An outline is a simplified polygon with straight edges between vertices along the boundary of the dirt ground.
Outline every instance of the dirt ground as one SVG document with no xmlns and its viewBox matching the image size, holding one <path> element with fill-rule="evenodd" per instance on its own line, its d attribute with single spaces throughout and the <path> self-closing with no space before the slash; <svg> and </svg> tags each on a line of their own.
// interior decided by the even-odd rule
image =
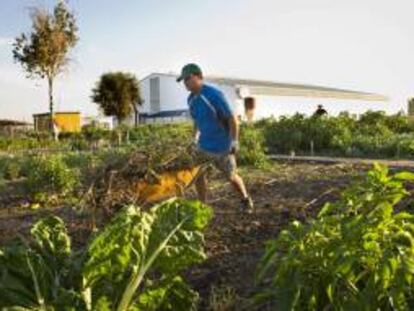
<svg viewBox="0 0 414 311">
<path fill-rule="evenodd" d="M 228 306 L 228 310 L 238 310 L 245 300 L 255 292 L 254 277 L 257 264 L 264 251 L 265 242 L 270 239 L 274 239 L 282 229 L 295 219 L 302 221 L 314 216 L 325 202 L 335 200 L 343 188 L 366 172 L 371 167 L 351 164 L 277 163 L 267 170 L 241 170 L 255 203 L 256 212 L 252 214 L 242 214 L 237 210 L 240 206 L 240 201 L 229 185 L 222 180 L 216 179 L 211 187 L 211 194 L 210 203 L 215 212 L 215 216 L 206 234 L 206 247 L 208 260 L 198 267 L 193 268 L 188 275 L 188 279 L 201 295 L 202 299 L 201 310 L 213 310 Z"/>
<path fill-rule="evenodd" d="M 343 188 L 368 170 L 370 166 L 353 164 L 333 164 L 293 163 L 279 162 L 264 170 L 254 170 L 245 168 L 241 170 L 255 203 L 256 211 L 253 215 L 239 213 L 240 201 L 229 185 L 214 173 L 210 185 L 210 204 L 214 209 L 215 215 L 206 233 L 206 250 L 208 258 L 204 263 L 190 269 L 186 274 L 186 278 L 201 295 L 201 310 L 238 310 L 238 306 L 255 291 L 254 282 L 255 269 L 260 258 L 263 254 L 265 241 L 276 237 L 281 229 L 294 219 L 306 221 L 309 217 L 313 217 L 325 202 L 335 200 Z M 0 243 L 4 243 L 20 234 L 26 234 L 31 225 L 38 219 L 51 212 L 62 216 L 67 222 L 74 244 L 82 244 L 89 232 L 89 226 L 85 221 L 83 216 L 67 208 L 51 210 L 40 209 L 33 211 L 5 208 L 0 213 Z M 194 190 L 190 190 L 187 194 L 190 198 L 195 196 Z"/>
</svg>

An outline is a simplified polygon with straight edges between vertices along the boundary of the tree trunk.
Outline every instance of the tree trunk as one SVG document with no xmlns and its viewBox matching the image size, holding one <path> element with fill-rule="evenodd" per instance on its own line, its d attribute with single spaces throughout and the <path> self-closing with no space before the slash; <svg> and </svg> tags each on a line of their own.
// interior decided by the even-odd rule
<svg viewBox="0 0 414 311">
<path fill-rule="evenodd" d="M 135 117 L 134 123 L 135 127 L 137 127 L 139 122 L 138 117 L 139 119 L 139 114 L 138 109 L 136 104 L 133 105 Z"/>
<path fill-rule="evenodd" d="M 49 104 L 50 122 L 50 130 L 55 140 L 57 140 L 57 136 L 55 132 L 54 121 L 54 108 L 53 89 L 53 77 L 49 76 L 48 79 L 48 86 L 49 100 Z"/>
<path fill-rule="evenodd" d="M 118 123 L 116 131 L 117 133 L 118 142 L 118 146 L 121 146 L 122 144 L 122 134 L 121 125 L 122 119 L 120 118 L 118 118 Z"/>
</svg>

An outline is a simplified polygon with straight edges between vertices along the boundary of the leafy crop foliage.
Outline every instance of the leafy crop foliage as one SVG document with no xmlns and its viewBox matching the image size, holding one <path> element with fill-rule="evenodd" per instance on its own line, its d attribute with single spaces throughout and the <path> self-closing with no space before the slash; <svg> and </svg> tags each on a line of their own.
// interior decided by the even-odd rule
<svg viewBox="0 0 414 311">
<path fill-rule="evenodd" d="M 314 153 L 353 156 L 396 157 L 412 157 L 414 146 L 412 142 L 414 138 L 414 123 L 410 122 L 406 116 L 399 114 L 388 116 L 383 112 L 369 111 L 357 118 L 347 113 L 342 113 L 336 117 L 309 117 L 299 114 L 289 117 L 282 117 L 278 119 L 269 119 L 258 122 L 255 127 L 263 130 L 266 140 L 266 145 L 271 153 L 289 153 L 293 151 L 297 153 L 309 153 L 313 142 Z"/>
<path fill-rule="evenodd" d="M 368 111 L 358 118 L 345 112 L 338 116 L 310 117 L 298 114 L 289 117 L 283 116 L 277 119 L 272 118 L 259 121 L 252 126 L 242 126 L 240 136 L 241 144 L 240 157 L 241 163 L 262 166 L 262 148 L 271 153 L 289 153 L 293 151 L 298 154 L 308 154 L 311 150 L 311 143 L 315 154 L 368 157 L 397 157 L 412 158 L 414 153 L 414 124 L 404 114 L 387 115 L 383 112 L 377 111 Z M 180 124 L 145 124 L 133 128 L 122 126 L 113 131 L 98 128 L 91 125 L 84 128 L 81 133 L 62 133 L 59 144 L 37 133 L 29 133 L 24 137 L 16 139 L 0 138 L 0 150 L 14 151 L 24 149 L 50 148 L 54 149 L 81 150 L 99 149 L 103 146 L 114 146 L 119 147 L 119 137 L 121 137 L 121 146 L 130 145 L 142 148 L 156 144 L 183 146 L 191 142 L 192 127 L 190 123 Z M 255 143 L 250 138 L 257 140 L 261 144 Z M 255 158 L 255 153 L 260 158 Z"/>
<path fill-rule="evenodd" d="M 181 124 L 151 124 L 135 127 L 137 128 L 130 129 L 130 140 L 139 144 L 139 145 L 143 144 L 154 143 L 154 140 L 160 140 L 173 139 L 191 142 L 192 126 L 190 123 L 185 123 Z"/>
<path fill-rule="evenodd" d="M 255 297 L 257 303 L 273 303 L 281 310 L 412 310 L 414 306 L 414 216 L 406 212 L 394 212 L 394 206 L 408 194 L 404 187 L 404 182 L 414 180 L 414 174 L 405 172 L 389 175 L 387 168 L 377 165 L 368 174 L 365 181 L 346 190 L 338 202 L 326 204 L 320 212 L 317 219 L 306 225 L 295 222 L 274 241 L 268 243 L 266 253 L 261 261 L 258 272 L 258 280 L 271 282 Z"/>
<path fill-rule="evenodd" d="M 238 156 L 238 160 L 240 165 L 249 165 L 258 168 L 264 168 L 268 163 L 266 154 L 265 141 L 263 131 L 259 129 L 256 129 L 251 126 L 247 125 L 241 127 L 240 136 L 240 148 Z"/>
<path fill-rule="evenodd" d="M 40 156 L 32 158 L 28 164 L 30 167 L 27 171 L 26 187 L 33 200 L 38 201 L 45 201 L 50 194 L 57 194 L 63 196 L 70 194 L 77 182 L 77 174 L 67 166 L 60 156 L 52 156 L 44 157 Z"/>
<path fill-rule="evenodd" d="M 70 239 L 62 220 L 56 217 L 50 217 L 37 222 L 32 229 L 33 243 L 22 240 L 7 246 L 0 250 L 0 308 L 9 308 L 15 310 L 86 310 L 104 311 L 109 310 L 195 310 L 198 296 L 185 282 L 179 274 L 187 267 L 204 260 L 206 256 L 203 249 L 203 231 L 212 216 L 212 210 L 198 202 L 173 199 L 157 205 L 147 212 L 132 206 L 126 207 L 100 232 L 91 240 L 86 249 L 76 252 L 71 249 Z"/>
<path fill-rule="evenodd" d="M 12 138 L 6 137 L 0 137 L 0 150 L 5 151 L 13 151 L 33 149 L 46 148 L 57 148 L 63 145 L 51 140 L 50 136 L 40 133 L 28 132 L 21 136 L 23 137 L 16 137 Z"/>
<path fill-rule="evenodd" d="M 19 157 L 5 156 L 0 158 L 0 178 L 7 180 L 14 180 L 22 176 L 23 172 L 24 163 L 22 159 Z"/>
</svg>

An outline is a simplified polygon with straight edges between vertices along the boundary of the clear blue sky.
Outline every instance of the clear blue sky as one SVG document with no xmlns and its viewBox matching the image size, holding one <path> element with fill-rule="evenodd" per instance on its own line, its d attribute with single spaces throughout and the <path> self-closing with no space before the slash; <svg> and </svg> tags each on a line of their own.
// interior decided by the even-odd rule
<svg viewBox="0 0 414 311">
<path fill-rule="evenodd" d="M 68 3 L 76 11 L 79 21 L 81 41 L 72 54 L 73 60 L 69 69 L 60 79 L 55 92 L 58 110 L 80 110 L 85 114 L 96 114 L 96 106 L 90 102 L 90 91 L 100 74 L 113 70 L 123 70 L 135 73 L 140 78 L 153 71 L 178 71 L 183 64 L 192 61 L 200 63 L 208 74 L 264 79 L 279 81 L 315 84 L 382 93 L 392 97 L 391 110 L 405 107 L 407 97 L 414 95 L 414 19 L 412 15 L 414 4 L 413 0 L 314 0 L 193 0 L 146 0 L 72 0 Z M 17 64 L 13 64 L 11 53 L 11 39 L 23 31 L 27 31 L 30 24 L 28 17 L 29 8 L 34 5 L 52 6 L 55 2 L 51 0 L 3 0 L 0 4 L 0 118 L 22 118 L 30 120 L 31 113 L 48 110 L 45 82 L 28 80 Z"/>
</svg>

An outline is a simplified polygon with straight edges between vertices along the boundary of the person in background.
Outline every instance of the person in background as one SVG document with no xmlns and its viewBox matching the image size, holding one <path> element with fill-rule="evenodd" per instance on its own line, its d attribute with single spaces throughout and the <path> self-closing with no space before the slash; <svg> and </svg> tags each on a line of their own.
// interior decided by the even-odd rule
<svg viewBox="0 0 414 311">
<path fill-rule="evenodd" d="M 59 140 L 59 136 L 60 132 L 59 126 L 56 121 L 57 120 L 53 120 L 52 122 L 53 130 L 54 140 L 57 141 Z"/>
<path fill-rule="evenodd" d="M 318 105 L 317 108 L 317 109 L 314 114 L 315 117 L 320 117 L 328 114 L 327 112 L 322 105 Z"/>
<path fill-rule="evenodd" d="M 233 112 L 223 93 L 215 87 L 208 85 L 204 83 L 203 74 L 199 66 L 195 64 L 189 64 L 183 67 L 181 74 L 176 81 L 179 82 L 183 81 L 186 88 L 190 93 L 188 99 L 188 103 L 190 114 L 194 122 L 194 132 L 198 155 L 214 164 L 215 167 L 223 173 L 239 194 L 242 200 L 242 210 L 249 213 L 253 212 L 253 202 L 247 191 L 242 178 L 237 172 L 236 156 L 239 146 L 238 138 L 239 132 L 238 118 Z M 207 197 L 207 180 L 205 172 L 199 176 L 195 182 L 196 189 L 200 200 L 206 203 Z"/>
</svg>

